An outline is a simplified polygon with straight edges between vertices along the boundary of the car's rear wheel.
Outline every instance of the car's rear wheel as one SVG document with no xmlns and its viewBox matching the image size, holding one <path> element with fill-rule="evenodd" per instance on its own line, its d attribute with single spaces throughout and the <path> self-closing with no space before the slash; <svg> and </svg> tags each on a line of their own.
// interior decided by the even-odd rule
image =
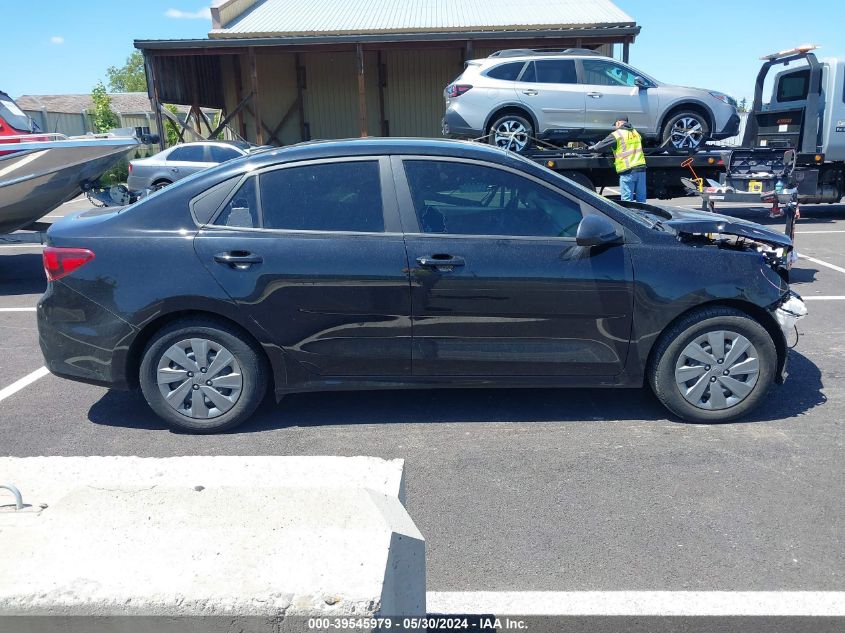
<svg viewBox="0 0 845 633">
<path fill-rule="evenodd" d="M 172 182 L 168 180 L 157 180 L 159 181 L 154 182 L 151 187 L 153 191 L 157 191 L 171 184 L 172 184 Z"/>
<path fill-rule="evenodd" d="M 710 128 L 706 117 L 696 111 L 684 111 L 676 114 L 667 120 L 664 126 L 662 134 L 662 146 L 677 149 L 694 149 L 703 145 L 710 138 Z"/>
<path fill-rule="evenodd" d="M 177 321 L 166 327 L 152 338 L 144 352 L 140 368 L 139 382 L 148 404 L 162 418 L 177 429 L 203 433 L 215 432 L 233 428 L 248 419 L 260 403 L 266 390 L 267 376 L 264 359 L 260 352 L 237 331 L 223 324 L 199 319 Z"/>
<path fill-rule="evenodd" d="M 495 120 L 489 128 L 488 141 L 491 145 L 521 153 L 528 151 L 532 145 L 535 133 L 532 123 L 525 117 L 512 113 L 503 115 Z"/>
<path fill-rule="evenodd" d="M 759 323 L 744 313 L 728 307 L 713 307 L 692 312 L 664 333 L 657 344 L 649 370 L 649 381 L 656 396 L 671 411 L 688 422 L 725 422 L 742 416 L 754 409 L 765 396 L 776 372 L 777 352 L 769 332 Z"/>
</svg>

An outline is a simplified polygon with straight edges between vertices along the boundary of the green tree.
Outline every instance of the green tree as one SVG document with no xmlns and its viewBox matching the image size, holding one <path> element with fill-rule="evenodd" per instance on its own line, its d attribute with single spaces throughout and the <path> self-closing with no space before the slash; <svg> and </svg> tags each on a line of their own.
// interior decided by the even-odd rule
<svg viewBox="0 0 845 633">
<path fill-rule="evenodd" d="M 742 98 L 739 103 L 737 108 L 739 112 L 748 112 L 747 98 Z"/>
<path fill-rule="evenodd" d="M 98 81 L 91 94 L 93 103 L 93 107 L 90 111 L 92 121 L 92 125 L 96 133 L 104 133 L 118 126 L 119 122 L 117 115 L 111 109 L 111 100 L 102 81 Z"/>
<path fill-rule="evenodd" d="M 169 119 L 163 117 L 166 130 L 166 141 L 168 147 L 178 144 L 180 141 L 177 130 L 177 126 Z M 176 106 L 172 104 L 166 104 L 164 107 L 178 117 L 178 110 Z"/>
<path fill-rule="evenodd" d="M 143 56 L 141 52 L 137 50 L 130 54 L 125 63 L 122 67 L 111 66 L 107 70 L 109 88 L 111 92 L 147 92 L 147 86 Z"/>
</svg>

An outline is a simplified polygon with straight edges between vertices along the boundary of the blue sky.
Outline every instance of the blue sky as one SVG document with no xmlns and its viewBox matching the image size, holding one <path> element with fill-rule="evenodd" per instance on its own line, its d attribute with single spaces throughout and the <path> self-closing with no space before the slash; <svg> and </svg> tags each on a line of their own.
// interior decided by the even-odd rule
<svg viewBox="0 0 845 633">
<path fill-rule="evenodd" d="M 211 24 L 207 11 L 211 0 L 0 0 L 0 8 L 14 27 L 5 27 L 0 38 L 0 90 L 7 92 L 14 98 L 24 94 L 57 94 L 88 93 L 98 80 L 107 81 L 106 70 L 109 66 L 121 66 L 134 49 L 133 39 L 174 39 L 207 37 Z"/>
<path fill-rule="evenodd" d="M 764 0 L 615 0 L 616 4 L 634 18 L 643 30 L 631 50 L 630 63 L 662 81 L 725 91 L 739 99 L 752 96 L 760 56 L 807 42 L 821 44 L 820 56 L 845 56 L 845 38 L 841 34 L 842 0 Z M 99 78 L 105 81 L 107 67 L 121 65 L 133 49 L 133 39 L 205 38 L 210 27 L 209 0 L 28 0 L 0 0 L 5 16 L 13 16 L 13 28 L 4 28 L 0 43 L 0 88 L 15 97 L 26 94 L 88 93 Z"/>
<path fill-rule="evenodd" d="M 845 57 L 845 38 L 843 34 L 842 19 L 845 3 L 841 0 L 709 0 L 702 1 L 677 0 L 613 0 L 615 4 L 631 16 L 643 29 L 631 48 L 629 61 L 634 66 L 664 82 L 723 91 L 739 99 L 746 97 L 750 106 L 761 56 L 807 43 L 820 44 L 819 57 Z"/>
</svg>

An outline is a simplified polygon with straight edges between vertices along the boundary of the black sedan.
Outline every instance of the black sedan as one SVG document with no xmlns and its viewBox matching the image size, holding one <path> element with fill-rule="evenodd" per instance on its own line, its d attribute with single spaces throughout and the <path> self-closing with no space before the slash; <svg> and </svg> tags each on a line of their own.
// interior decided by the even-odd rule
<svg viewBox="0 0 845 633">
<path fill-rule="evenodd" d="M 305 144 L 245 157 L 190 177 L 123 210 L 94 210 L 59 221 L 49 232 L 43 259 L 50 283 L 38 306 L 39 339 L 49 369 L 59 376 L 118 389 L 140 387 L 153 410 L 175 427 L 204 433 L 230 428 L 249 418 L 269 388 L 277 397 L 300 391 L 437 387 L 641 387 L 647 381 L 659 399 L 684 421 L 722 422 L 745 414 L 763 399 L 771 383 L 784 379 L 787 337 L 804 306 L 787 284 L 787 261 L 793 246 L 785 236 L 733 218 L 637 204 L 621 207 L 514 153 L 476 144 L 445 140 L 369 139 Z"/>
</svg>

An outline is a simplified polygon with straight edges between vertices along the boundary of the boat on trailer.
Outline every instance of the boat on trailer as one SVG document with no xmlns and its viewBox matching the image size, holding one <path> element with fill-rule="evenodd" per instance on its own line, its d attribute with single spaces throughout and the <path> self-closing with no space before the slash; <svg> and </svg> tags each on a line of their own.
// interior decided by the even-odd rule
<svg viewBox="0 0 845 633">
<path fill-rule="evenodd" d="M 141 143 L 131 128 L 115 130 L 106 134 L 91 134 L 73 137 L 40 131 L 30 117 L 23 112 L 6 93 L 0 91 L 0 234 L 12 232 L 29 226 L 65 202 L 98 185 L 98 178 Z"/>
</svg>

